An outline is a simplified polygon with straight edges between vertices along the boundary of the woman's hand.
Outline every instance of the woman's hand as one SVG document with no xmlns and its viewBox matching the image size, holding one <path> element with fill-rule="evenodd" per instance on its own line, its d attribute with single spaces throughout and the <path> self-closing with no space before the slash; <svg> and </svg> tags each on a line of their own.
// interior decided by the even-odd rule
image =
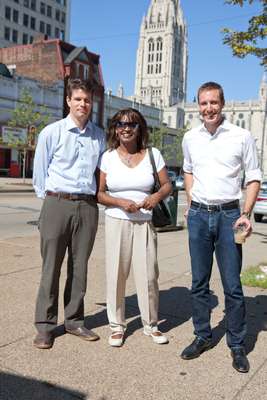
<svg viewBox="0 0 267 400">
<path fill-rule="evenodd" d="M 118 204 L 120 208 L 121 208 L 125 211 L 129 213 L 135 213 L 139 210 L 140 206 L 137 205 L 134 201 L 125 199 L 120 199 Z"/>
<path fill-rule="evenodd" d="M 152 210 L 159 202 L 161 198 L 160 197 L 157 192 L 153 194 L 148 196 L 143 200 L 143 202 L 139 204 L 139 208 L 142 208 L 148 210 Z"/>
</svg>

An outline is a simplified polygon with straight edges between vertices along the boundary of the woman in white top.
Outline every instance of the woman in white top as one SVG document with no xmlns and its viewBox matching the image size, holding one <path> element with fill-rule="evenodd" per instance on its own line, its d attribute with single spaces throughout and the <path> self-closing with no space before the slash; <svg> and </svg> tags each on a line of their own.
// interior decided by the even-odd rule
<svg viewBox="0 0 267 400">
<path fill-rule="evenodd" d="M 148 131 L 146 121 L 139 111 L 129 108 L 116 113 L 110 123 L 108 139 L 108 150 L 103 154 L 100 166 L 100 178 L 98 196 L 98 201 L 107 206 L 105 213 L 107 297 L 107 310 L 109 322 L 112 332 L 109 338 L 109 345 L 118 347 L 123 345 L 126 326 L 125 315 L 125 285 L 132 264 L 137 291 L 138 302 L 144 327 L 144 334 L 152 337 L 154 342 L 160 344 L 167 343 L 168 339 L 158 330 L 158 292 L 157 238 L 151 222 L 153 207 L 171 192 L 171 187 L 163 158 L 157 149 L 152 149 L 161 185 L 160 190 L 156 193 L 151 194 L 154 184 L 153 170 L 151 165 L 147 148 L 148 142 Z"/>
</svg>

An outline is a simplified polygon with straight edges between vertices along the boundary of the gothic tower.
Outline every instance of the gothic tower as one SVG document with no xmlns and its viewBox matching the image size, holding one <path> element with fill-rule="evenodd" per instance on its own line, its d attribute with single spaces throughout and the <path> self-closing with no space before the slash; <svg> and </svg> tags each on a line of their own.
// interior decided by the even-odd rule
<svg viewBox="0 0 267 400">
<path fill-rule="evenodd" d="M 151 0 L 147 15 L 143 17 L 140 32 L 139 45 L 137 53 L 135 88 L 135 97 L 144 103 L 150 105 L 154 105 L 163 109 L 184 103 L 186 98 L 187 62 L 187 31 L 180 4 L 180 0 Z"/>
</svg>

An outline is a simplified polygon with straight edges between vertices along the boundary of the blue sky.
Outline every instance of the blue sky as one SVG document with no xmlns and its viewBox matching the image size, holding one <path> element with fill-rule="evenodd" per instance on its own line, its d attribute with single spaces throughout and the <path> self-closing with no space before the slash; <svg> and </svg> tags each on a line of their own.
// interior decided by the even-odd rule
<svg viewBox="0 0 267 400">
<path fill-rule="evenodd" d="M 252 56 L 241 59 L 233 57 L 230 49 L 222 43 L 221 28 L 228 27 L 236 30 L 246 29 L 248 19 L 259 11 L 259 2 L 244 7 L 225 5 L 223 0 L 181 0 L 182 7 L 188 27 L 188 40 L 189 60 L 188 69 L 187 100 L 191 102 L 199 86 L 204 82 L 211 80 L 217 81 L 224 86 L 226 100 L 245 100 L 258 97 L 258 91 L 263 72 L 258 59 Z M 72 0 L 71 19 L 71 29 L 70 42 L 77 46 L 86 46 L 91 51 L 100 55 L 105 85 L 106 89 L 110 88 L 116 94 L 118 86 L 122 82 L 126 95 L 132 95 L 134 91 L 135 70 L 136 54 L 138 43 L 140 23 L 149 6 L 150 0 Z"/>
</svg>

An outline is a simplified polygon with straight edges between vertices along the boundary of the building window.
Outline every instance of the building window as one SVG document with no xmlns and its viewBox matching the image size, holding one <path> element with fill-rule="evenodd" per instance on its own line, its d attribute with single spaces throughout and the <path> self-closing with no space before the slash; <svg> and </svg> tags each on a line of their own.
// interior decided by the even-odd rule
<svg viewBox="0 0 267 400">
<path fill-rule="evenodd" d="M 23 4 L 25 8 L 26 7 L 29 8 L 29 0 L 24 0 Z"/>
<path fill-rule="evenodd" d="M 12 41 L 15 43 L 19 42 L 18 41 L 18 31 L 17 30 L 13 30 L 12 33 Z"/>
<path fill-rule="evenodd" d="M 59 28 L 56 27 L 55 30 L 55 37 L 58 38 L 60 37 L 60 32 Z"/>
<path fill-rule="evenodd" d="M 52 25 L 48 24 L 46 26 L 46 34 L 49 36 L 51 36 L 51 26 Z"/>
<path fill-rule="evenodd" d="M 4 32 L 4 36 L 5 40 L 9 41 L 10 39 L 10 28 L 9 27 L 5 27 Z"/>
<path fill-rule="evenodd" d="M 27 14 L 23 14 L 23 25 L 26 27 L 28 27 L 29 23 L 29 16 Z"/>
<path fill-rule="evenodd" d="M 36 26 L 36 21 L 34 17 L 31 17 L 30 22 L 30 28 L 33 30 L 35 30 Z"/>
<path fill-rule="evenodd" d="M 245 129 L 245 121 L 243 119 L 241 122 L 241 127 Z"/>
<path fill-rule="evenodd" d="M 30 43 L 33 43 L 34 38 L 32 37 L 34 36 L 30 36 L 30 41 L 29 39 Z"/>
<path fill-rule="evenodd" d="M 239 113 L 238 119 L 239 118 L 240 119 L 244 118 L 244 117 L 243 113 Z"/>
<path fill-rule="evenodd" d="M 8 20 L 12 19 L 11 18 L 11 8 L 9 7 L 5 7 L 5 18 Z"/>
<path fill-rule="evenodd" d="M 18 11 L 14 9 L 13 12 L 13 22 L 18 23 L 19 16 L 19 12 Z"/>
<path fill-rule="evenodd" d="M 31 9 L 35 11 L 36 11 L 36 0 L 31 0 Z"/>
<path fill-rule="evenodd" d="M 41 33 L 45 33 L 45 23 L 42 21 L 40 21 L 39 30 Z"/>
<path fill-rule="evenodd" d="M 40 5 L 40 13 L 43 15 L 45 15 L 45 9 L 46 11 L 45 3 L 41 2 Z"/>
<path fill-rule="evenodd" d="M 48 5 L 47 8 L 47 15 L 48 17 L 52 17 L 52 7 Z"/>
<path fill-rule="evenodd" d="M 55 14 L 55 19 L 58 21 L 60 21 L 60 10 L 56 9 Z"/>
<path fill-rule="evenodd" d="M 66 31 L 62 30 L 60 32 L 60 38 L 63 42 L 65 39 L 65 32 Z"/>
<path fill-rule="evenodd" d="M 28 44 L 28 35 L 25 33 L 23 33 L 23 37 L 22 40 L 23 44 Z"/>
<path fill-rule="evenodd" d="M 65 21 L 66 17 L 65 19 L 65 14 L 63 11 L 61 14 L 61 21 L 64 25 L 65 23 Z"/>
<path fill-rule="evenodd" d="M 19 0 L 12 0 L 16 3 L 19 4 Z"/>
</svg>

